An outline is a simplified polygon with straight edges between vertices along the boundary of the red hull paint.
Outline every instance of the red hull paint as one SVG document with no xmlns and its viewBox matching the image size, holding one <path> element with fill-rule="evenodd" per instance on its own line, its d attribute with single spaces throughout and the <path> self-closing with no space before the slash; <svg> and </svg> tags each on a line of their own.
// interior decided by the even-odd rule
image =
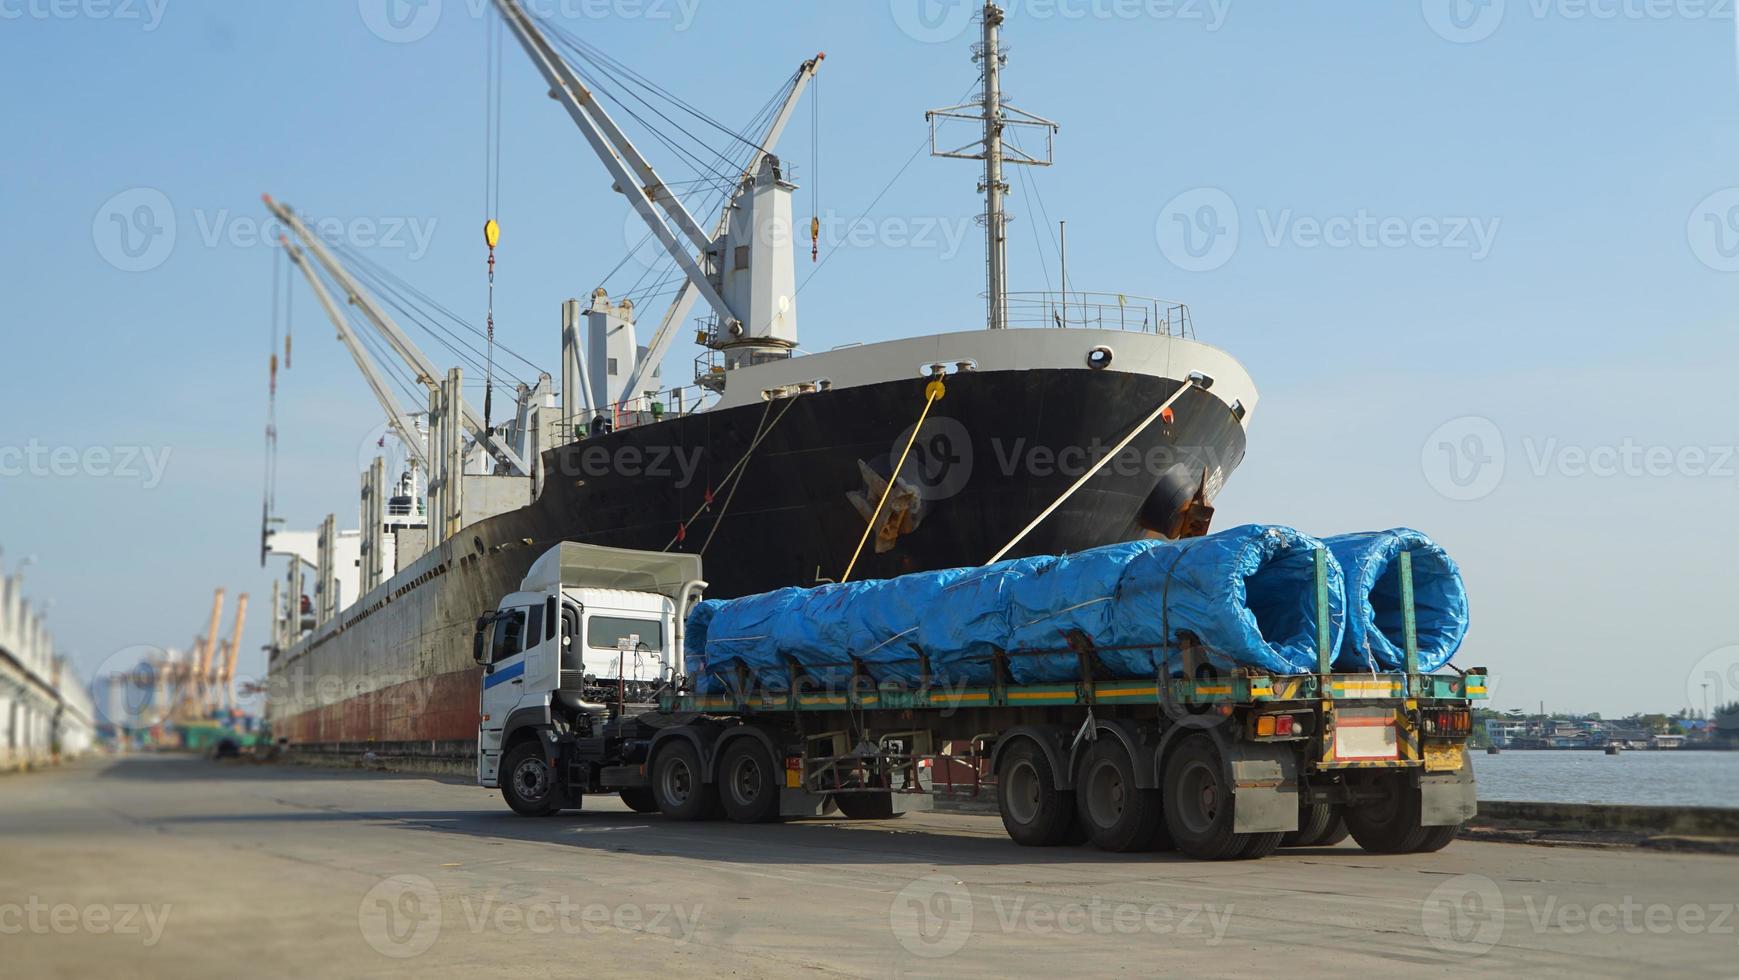
<svg viewBox="0 0 1739 980">
<path fill-rule="evenodd" d="M 275 735 L 295 746 L 340 743 L 456 741 L 475 740 L 478 730 L 480 675 L 476 670 L 463 670 L 403 683 L 274 721 Z"/>
</svg>

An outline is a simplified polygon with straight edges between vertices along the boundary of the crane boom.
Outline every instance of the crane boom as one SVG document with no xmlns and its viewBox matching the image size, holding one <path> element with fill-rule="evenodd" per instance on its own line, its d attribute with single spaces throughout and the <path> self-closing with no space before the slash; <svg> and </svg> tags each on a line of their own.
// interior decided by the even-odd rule
<svg viewBox="0 0 1739 980">
<path fill-rule="evenodd" d="M 337 261 L 319 238 L 311 233 L 293 210 L 264 194 L 262 199 L 270 211 L 291 230 L 323 268 L 346 293 L 348 300 L 362 310 L 363 314 L 411 369 L 419 381 L 433 393 L 439 390 L 442 373 L 379 305 L 370 298 L 342 264 Z M 528 463 L 504 441 L 490 431 L 479 414 L 461 397 L 460 406 L 464 426 L 479 446 L 518 475 L 531 475 Z"/>
<path fill-rule="evenodd" d="M 207 629 L 199 644 L 196 662 L 190 666 L 189 690 L 183 692 L 183 700 L 194 706 L 204 705 L 207 686 L 207 680 L 220 627 L 225 594 L 223 587 L 215 590 Z"/>
<path fill-rule="evenodd" d="M 744 321 L 713 285 L 691 251 L 707 252 L 714 243 L 634 146 L 516 0 L 494 0 L 498 9 L 534 64 L 551 87 L 551 96 L 562 104 L 633 207 L 686 276 L 688 281 L 727 326 Z M 689 243 L 684 246 L 654 205 L 662 209 Z"/>
<path fill-rule="evenodd" d="M 217 680 L 226 707 L 232 708 L 236 706 L 235 689 L 235 673 L 240 643 L 246 619 L 249 599 L 248 594 L 244 593 L 238 596 L 237 607 L 231 637 L 226 646 L 221 671 Z"/>
<path fill-rule="evenodd" d="M 308 283 L 383 409 L 389 423 L 400 440 L 426 469 L 428 462 L 423 443 L 410 420 L 391 393 L 373 361 L 357 342 L 348 321 L 313 268 L 307 263 L 301 249 L 283 237 L 280 241 L 294 263 L 303 273 Z"/>
<path fill-rule="evenodd" d="M 791 90 L 764 135 L 750 161 L 743 171 L 736 188 L 722 210 L 711 238 L 715 243 L 727 232 L 731 209 L 758 172 L 764 159 L 779 141 L 801 98 L 825 57 L 825 53 L 819 53 L 800 66 Z M 624 405 L 632 399 L 646 375 L 657 368 L 677 335 L 677 328 L 687 317 L 698 297 L 691 281 L 684 280 L 649 344 L 646 356 L 639 359 L 620 396 L 620 404 Z"/>
</svg>

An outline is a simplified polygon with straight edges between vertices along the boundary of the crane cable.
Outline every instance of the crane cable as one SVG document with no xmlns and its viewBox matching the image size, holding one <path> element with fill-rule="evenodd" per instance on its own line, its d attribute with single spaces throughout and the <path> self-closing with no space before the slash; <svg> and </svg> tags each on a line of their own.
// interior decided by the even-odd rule
<svg viewBox="0 0 1739 980">
<path fill-rule="evenodd" d="M 494 310 L 496 248 L 500 239 L 500 228 L 495 216 L 499 213 L 502 87 L 501 82 L 504 23 L 491 17 L 486 35 L 486 74 L 485 97 L 486 133 L 485 146 L 485 215 L 484 237 L 488 251 L 487 264 L 486 357 L 484 408 L 484 429 L 491 429 L 495 335 Z"/>
<path fill-rule="evenodd" d="M 876 527 L 885 506 L 932 407 L 946 395 L 946 386 L 939 377 L 926 386 L 926 403 L 898 461 L 890 472 L 882 495 L 869 520 L 840 583 L 848 582 L 867 540 Z"/>
<path fill-rule="evenodd" d="M 811 224 L 812 248 L 812 264 L 819 263 L 819 237 L 821 228 L 819 190 L 821 123 L 820 94 L 820 81 L 817 77 L 812 80 L 810 98 L 812 113 L 812 164 L 810 178 L 812 193 L 812 219 Z"/>
</svg>

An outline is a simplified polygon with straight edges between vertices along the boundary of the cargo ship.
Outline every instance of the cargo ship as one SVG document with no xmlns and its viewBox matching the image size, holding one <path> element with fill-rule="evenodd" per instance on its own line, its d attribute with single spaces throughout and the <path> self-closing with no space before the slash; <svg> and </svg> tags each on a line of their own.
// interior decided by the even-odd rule
<svg viewBox="0 0 1739 980">
<path fill-rule="evenodd" d="M 275 738 L 296 751 L 474 759 L 479 686 L 471 648 L 475 620 L 523 578 L 536 558 L 561 542 L 703 555 L 710 597 L 987 563 L 993 559 L 1071 552 L 1146 536 L 1185 538 L 1208 533 L 1215 498 L 1242 460 L 1258 392 L 1234 357 L 1198 339 L 1187 306 L 1120 293 L 1020 293 L 1007 290 L 1007 167 L 1050 165 L 1049 152 L 1028 155 L 1007 139 L 1023 126 L 1047 146 L 1056 124 L 1012 107 L 1002 95 L 1001 8 L 985 3 L 974 57 L 983 79 L 976 101 L 929 112 L 935 154 L 983 163 L 986 320 L 966 328 L 808 353 L 798 347 L 791 178 L 773 147 L 824 59 L 804 60 L 766 112 L 709 231 L 609 115 L 600 87 L 629 76 L 586 69 L 600 52 L 509 0 L 495 0 L 502 26 L 525 50 L 561 104 L 680 275 L 676 299 L 643 345 L 632 304 L 599 292 L 563 308 L 561 369 L 520 386 L 513 416 L 498 425 L 466 401 L 460 370 L 441 371 L 401 327 L 407 290 L 326 244 L 291 207 L 266 199 L 289 232 L 283 244 L 379 400 L 403 466 L 375 459 L 363 475 L 359 529 L 345 532 L 331 515 L 315 531 L 286 531 L 268 508 L 261 554 L 289 559 L 275 588 L 266 711 Z M 697 303 L 700 352 L 692 385 L 664 387 L 658 371 Z M 416 380 L 410 410 L 373 354 L 402 361 L 395 373 Z M 935 135 L 964 121 L 978 141 L 958 150 Z"/>
</svg>

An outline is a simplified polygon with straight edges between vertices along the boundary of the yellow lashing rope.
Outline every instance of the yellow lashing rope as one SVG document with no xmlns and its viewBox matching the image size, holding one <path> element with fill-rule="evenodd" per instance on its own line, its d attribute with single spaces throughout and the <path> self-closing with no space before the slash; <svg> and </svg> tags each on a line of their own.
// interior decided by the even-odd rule
<svg viewBox="0 0 1739 980">
<path fill-rule="evenodd" d="M 886 487 L 869 521 L 846 570 L 840 581 L 843 583 L 849 581 L 864 546 L 876 526 L 881 514 L 912 448 L 933 405 L 946 395 L 946 387 L 939 378 L 926 385 L 926 404 L 898 461 L 889 475 Z"/>
</svg>

